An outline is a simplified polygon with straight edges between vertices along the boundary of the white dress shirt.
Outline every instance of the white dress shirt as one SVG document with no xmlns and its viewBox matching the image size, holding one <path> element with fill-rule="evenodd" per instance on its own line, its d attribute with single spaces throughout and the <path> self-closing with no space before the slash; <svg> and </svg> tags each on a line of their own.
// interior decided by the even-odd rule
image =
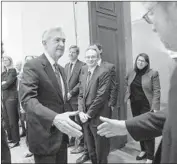
<svg viewBox="0 0 177 164">
<path fill-rule="evenodd" d="M 46 51 L 45 50 L 45 55 L 51 65 L 54 72 L 55 72 L 54 64 L 56 63 Z M 60 73 L 59 73 L 61 81 L 61 86 L 62 84 L 61 88 L 62 86 L 62 90 L 63 100 L 65 96 L 65 91 L 64 82 L 62 77 Z"/>
</svg>

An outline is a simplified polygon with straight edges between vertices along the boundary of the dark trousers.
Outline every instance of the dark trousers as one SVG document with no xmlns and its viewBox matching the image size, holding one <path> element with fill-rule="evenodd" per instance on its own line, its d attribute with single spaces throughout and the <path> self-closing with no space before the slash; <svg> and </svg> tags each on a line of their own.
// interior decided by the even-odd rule
<svg viewBox="0 0 177 164">
<path fill-rule="evenodd" d="M 80 138 L 76 138 L 75 141 L 75 145 L 76 147 L 80 146 L 84 147 L 84 137 L 83 136 Z M 72 103 L 72 101 L 69 102 L 70 110 L 71 111 L 77 111 L 78 109 L 78 104 L 76 103 Z M 82 124 L 78 115 L 77 115 L 73 117 L 70 118 L 82 127 Z"/>
<path fill-rule="evenodd" d="M 146 101 L 133 101 L 132 103 L 131 101 L 131 105 L 132 113 L 133 117 L 135 117 L 142 114 L 150 111 L 150 107 L 148 102 Z M 154 156 L 155 148 L 155 138 L 151 139 L 149 139 L 142 141 L 140 141 L 140 143 L 141 151 L 145 151 L 147 154 L 147 158 L 153 160 Z"/>
<path fill-rule="evenodd" d="M 59 151 L 54 155 L 40 155 L 34 154 L 34 157 L 35 163 L 49 163 L 47 164 L 52 163 L 58 164 L 59 163 L 63 164 L 67 164 L 67 143 L 65 142 L 63 142 L 60 147 Z"/>
<path fill-rule="evenodd" d="M 3 125 L 2 127 L 2 122 L 1 124 L 1 163 L 6 163 L 10 164 L 11 162 L 11 156 L 9 148 L 7 142 L 5 131 Z"/>
<path fill-rule="evenodd" d="M 4 101 L 4 106 L 7 116 L 6 120 L 8 121 L 6 123 L 8 127 L 7 128 L 8 139 L 12 140 L 13 143 L 19 142 L 20 140 L 19 131 L 18 120 L 19 122 L 18 107 L 18 99 L 8 99 Z"/>
<path fill-rule="evenodd" d="M 107 162 L 107 157 L 109 153 L 110 147 L 109 139 L 105 137 L 102 137 L 97 134 L 97 127 L 93 127 L 89 122 L 87 122 L 83 124 L 84 130 L 84 137 L 88 150 L 90 158 L 92 163 L 98 163 L 98 164 L 102 163 L 106 164 Z"/>
</svg>

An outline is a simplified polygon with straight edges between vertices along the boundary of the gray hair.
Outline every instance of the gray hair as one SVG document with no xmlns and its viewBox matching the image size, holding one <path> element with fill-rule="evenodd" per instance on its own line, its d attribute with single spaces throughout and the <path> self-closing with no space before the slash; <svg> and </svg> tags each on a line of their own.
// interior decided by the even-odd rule
<svg viewBox="0 0 177 164">
<path fill-rule="evenodd" d="M 44 32 L 42 36 L 42 42 L 48 40 L 50 38 L 52 33 L 58 31 L 56 32 L 60 32 L 62 35 L 66 36 L 65 35 L 61 27 L 54 27 L 56 28 L 51 28 L 45 31 Z"/>
</svg>

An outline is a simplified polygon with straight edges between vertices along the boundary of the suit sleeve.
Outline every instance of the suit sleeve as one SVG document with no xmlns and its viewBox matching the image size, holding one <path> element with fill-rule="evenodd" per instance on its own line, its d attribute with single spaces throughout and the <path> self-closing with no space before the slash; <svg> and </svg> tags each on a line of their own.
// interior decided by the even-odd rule
<svg viewBox="0 0 177 164">
<path fill-rule="evenodd" d="M 155 72 L 154 70 L 152 78 L 152 82 L 153 96 L 152 104 L 151 109 L 156 110 L 160 110 L 160 93 L 161 95 L 160 90 L 161 89 L 160 86 L 159 74 L 156 70 Z"/>
<path fill-rule="evenodd" d="M 118 83 L 116 79 L 116 75 L 115 66 L 112 66 L 110 73 L 111 77 L 111 82 L 110 91 L 110 95 L 109 106 L 116 106 L 118 93 L 119 88 L 118 87 Z"/>
<path fill-rule="evenodd" d="M 108 90 L 110 85 L 110 76 L 109 72 L 104 72 L 103 75 L 101 75 L 99 79 L 99 83 L 96 96 L 93 102 L 89 108 L 87 112 L 87 113 L 91 118 L 95 116 L 99 112 L 100 108 L 104 102 L 107 94 L 108 94 Z"/>
<path fill-rule="evenodd" d="M 5 90 L 9 88 L 12 84 L 16 83 L 17 79 L 17 73 L 15 69 L 10 69 L 8 75 L 9 73 L 8 78 L 5 84 L 2 85 L 2 90 Z"/>
<path fill-rule="evenodd" d="M 137 141 L 145 140 L 160 136 L 162 135 L 163 128 L 166 118 L 166 112 L 167 111 L 163 110 L 155 113 L 151 112 L 146 113 L 133 118 L 131 120 L 127 120 L 125 121 L 127 129 L 130 135 Z"/>
<path fill-rule="evenodd" d="M 40 89 L 39 86 L 39 75 L 38 75 L 34 65 L 33 66 L 31 62 L 29 62 L 24 66 L 24 70 L 21 81 L 20 82 L 19 96 L 20 98 L 21 104 L 24 110 L 28 113 L 32 113 L 38 117 L 42 120 L 45 121 L 47 130 L 50 130 L 50 128 L 53 122 L 54 118 L 57 114 L 57 113 L 44 106 L 39 102 L 38 97 L 38 89 Z"/>
<path fill-rule="evenodd" d="M 79 89 L 78 102 L 78 110 L 81 112 L 85 111 L 84 110 L 84 104 L 83 91 L 83 87 L 81 81 L 82 80 L 81 75 L 82 74 L 81 72 L 79 79 Z"/>
<path fill-rule="evenodd" d="M 70 93 L 72 96 L 80 94 L 79 93 L 79 89 L 80 83 L 77 83 L 74 88 L 70 91 Z M 82 68 L 81 66 L 81 68 L 79 74 L 79 78 L 81 73 Z M 84 65 L 84 64 L 83 62 L 82 66 Z"/>
</svg>

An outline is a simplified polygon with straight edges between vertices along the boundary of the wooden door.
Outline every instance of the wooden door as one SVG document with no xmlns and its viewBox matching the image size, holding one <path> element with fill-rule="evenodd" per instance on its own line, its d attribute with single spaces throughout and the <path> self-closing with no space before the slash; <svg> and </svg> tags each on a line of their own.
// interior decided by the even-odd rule
<svg viewBox="0 0 177 164">
<path fill-rule="evenodd" d="M 117 106 L 113 113 L 112 118 L 117 119 L 126 119 L 127 117 L 126 107 L 124 103 L 125 84 L 125 80 L 124 80 L 126 72 L 126 58 L 127 48 L 131 50 L 131 44 L 130 47 L 131 41 L 127 42 L 127 38 L 131 38 L 131 26 L 127 28 L 126 25 L 127 20 L 130 21 L 130 6 L 129 2 L 112 2 L 106 1 L 104 2 L 98 1 L 96 2 L 89 2 L 89 15 L 90 43 L 98 42 L 102 44 L 103 48 L 103 60 L 107 61 L 111 63 L 115 64 L 116 68 L 117 79 L 119 84 L 119 88 Z M 111 149 L 115 149 L 124 146 L 127 140 L 126 136 L 121 137 L 115 137 L 111 139 Z"/>
</svg>

